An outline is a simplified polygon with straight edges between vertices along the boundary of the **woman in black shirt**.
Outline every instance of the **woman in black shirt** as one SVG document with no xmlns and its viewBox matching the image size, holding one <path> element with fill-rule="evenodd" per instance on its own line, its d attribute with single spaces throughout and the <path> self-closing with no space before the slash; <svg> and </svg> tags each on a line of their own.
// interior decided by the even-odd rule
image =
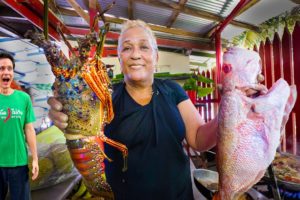
<svg viewBox="0 0 300 200">
<path fill-rule="evenodd" d="M 106 171 L 107 181 L 111 186 L 116 199 L 133 200 L 137 199 L 162 200 L 172 199 L 188 200 L 193 199 L 189 160 L 182 147 L 184 137 L 192 148 L 201 151 L 207 150 L 214 146 L 216 142 L 217 121 L 213 120 L 205 124 L 199 113 L 182 88 L 174 81 L 154 79 L 155 66 L 158 60 L 158 50 L 156 40 L 150 28 L 143 22 L 139 20 L 129 20 L 123 25 L 118 44 L 118 54 L 121 66 L 121 70 L 124 75 L 124 82 L 114 86 L 113 99 L 113 104 L 115 116 L 112 122 L 105 127 L 106 136 L 127 146 L 128 150 L 128 170 L 122 173 L 123 158 L 119 151 L 108 145 L 104 148 L 107 154 L 114 162 L 106 162 Z M 60 112 L 62 105 L 55 98 L 51 98 L 49 102 L 51 109 L 49 115 L 54 121 L 55 125 L 62 129 L 66 128 L 67 116 Z"/>
</svg>

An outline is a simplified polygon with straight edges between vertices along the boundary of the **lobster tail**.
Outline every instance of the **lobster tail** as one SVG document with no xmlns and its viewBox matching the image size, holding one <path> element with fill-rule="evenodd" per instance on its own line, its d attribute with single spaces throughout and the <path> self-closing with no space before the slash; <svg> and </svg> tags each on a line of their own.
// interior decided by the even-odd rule
<svg viewBox="0 0 300 200">
<path fill-rule="evenodd" d="M 87 137 L 81 139 L 71 140 L 67 140 L 67 145 L 72 159 L 76 167 L 82 176 L 85 184 L 89 192 L 93 195 L 98 197 L 102 197 L 106 200 L 114 200 L 114 195 L 110 186 L 106 181 L 104 170 L 104 158 L 107 158 L 102 149 L 100 145 L 96 142 L 94 140 L 95 137 Z"/>
</svg>

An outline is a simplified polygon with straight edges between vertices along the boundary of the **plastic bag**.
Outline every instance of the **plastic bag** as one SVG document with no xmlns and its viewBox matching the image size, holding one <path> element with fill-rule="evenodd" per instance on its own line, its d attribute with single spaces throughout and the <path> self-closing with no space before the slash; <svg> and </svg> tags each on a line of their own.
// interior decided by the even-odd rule
<svg viewBox="0 0 300 200">
<path fill-rule="evenodd" d="M 50 127 L 50 128 L 40 133 L 37 137 L 37 146 L 39 162 L 39 175 L 37 179 L 33 181 L 31 180 L 32 158 L 31 154 L 29 154 L 28 162 L 29 164 L 29 174 L 30 184 L 31 190 L 34 190 L 49 187 L 62 182 L 66 180 L 79 174 L 72 161 L 69 152 L 65 143 L 65 139 L 61 131 L 55 127 Z"/>
</svg>

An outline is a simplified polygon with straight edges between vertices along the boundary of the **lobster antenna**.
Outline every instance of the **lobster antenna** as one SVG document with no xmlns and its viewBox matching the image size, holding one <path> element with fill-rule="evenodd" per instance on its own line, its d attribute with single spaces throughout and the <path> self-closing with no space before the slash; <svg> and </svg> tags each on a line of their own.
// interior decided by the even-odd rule
<svg viewBox="0 0 300 200">
<path fill-rule="evenodd" d="M 103 28 L 102 26 L 99 33 L 100 43 L 97 47 L 97 55 L 101 56 L 100 57 L 101 59 L 102 55 L 101 52 L 103 52 L 104 45 L 106 37 L 107 32 L 108 34 L 109 28 L 109 23 L 106 23 Z"/>
<path fill-rule="evenodd" d="M 104 24 L 106 24 L 106 20 L 104 14 L 109 10 L 116 4 L 115 1 L 115 0 L 110 4 L 103 10 L 101 8 L 98 1 L 97 0 L 97 5 L 98 11 L 99 13 L 95 16 L 93 20 L 93 24 L 91 29 L 92 33 L 95 29 L 97 23 L 99 19 L 99 17 L 101 18 Z"/>
<path fill-rule="evenodd" d="M 72 47 L 70 43 L 69 43 L 65 37 L 63 31 L 62 33 L 61 27 L 59 24 L 57 27 L 57 30 L 61 36 L 65 44 L 66 44 L 70 51 L 72 55 L 75 55 L 75 52 L 74 52 Z"/>
</svg>

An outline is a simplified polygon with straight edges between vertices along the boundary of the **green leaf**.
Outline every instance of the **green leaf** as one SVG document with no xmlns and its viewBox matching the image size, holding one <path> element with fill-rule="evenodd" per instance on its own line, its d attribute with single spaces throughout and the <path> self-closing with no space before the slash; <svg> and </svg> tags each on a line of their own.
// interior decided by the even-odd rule
<svg viewBox="0 0 300 200">
<path fill-rule="evenodd" d="M 208 84 L 213 83 L 215 82 L 211 79 L 206 77 L 205 77 L 201 75 L 198 75 L 198 81 Z"/>
<path fill-rule="evenodd" d="M 197 91 L 198 97 L 205 97 L 206 96 L 214 91 L 214 87 L 204 88 L 199 87 Z"/>
<path fill-rule="evenodd" d="M 187 79 L 184 84 L 183 86 L 184 90 L 195 90 L 196 92 L 197 88 L 197 83 L 196 79 L 195 79 L 191 77 L 192 78 Z"/>
</svg>

